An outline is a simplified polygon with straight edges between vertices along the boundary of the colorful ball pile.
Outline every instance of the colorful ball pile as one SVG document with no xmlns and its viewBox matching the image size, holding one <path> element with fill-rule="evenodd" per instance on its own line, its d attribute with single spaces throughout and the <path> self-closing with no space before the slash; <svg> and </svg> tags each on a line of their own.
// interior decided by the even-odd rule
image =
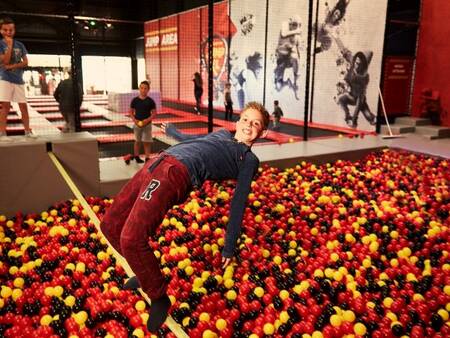
<svg viewBox="0 0 450 338">
<path fill-rule="evenodd" d="M 450 205 L 448 161 L 404 152 L 387 150 L 372 154 L 357 162 L 340 161 L 320 166 L 304 163 L 283 171 L 267 167 L 261 168 L 253 186 L 234 263 L 223 270 L 221 266 L 221 254 L 234 182 L 206 182 L 202 189 L 193 191 L 185 203 L 170 210 L 157 233 L 148 241 L 161 263 L 161 268 L 170 280 L 168 291 L 172 301 L 171 315 L 191 337 L 364 337 L 450 337 L 450 246 L 449 213 Z M 136 294 L 122 289 L 125 277 L 123 269 L 116 264 L 106 243 L 97 233 L 77 200 L 57 204 L 39 215 L 17 215 L 10 220 L 0 215 L 0 275 L 2 279 L 0 294 L 0 337 L 49 337 L 53 336 L 106 337 L 150 336 L 145 325 L 149 315 L 144 301 Z M 112 200 L 89 197 L 88 201 L 100 218 Z M 174 337 L 164 326 L 158 334 Z"/>
</svg>

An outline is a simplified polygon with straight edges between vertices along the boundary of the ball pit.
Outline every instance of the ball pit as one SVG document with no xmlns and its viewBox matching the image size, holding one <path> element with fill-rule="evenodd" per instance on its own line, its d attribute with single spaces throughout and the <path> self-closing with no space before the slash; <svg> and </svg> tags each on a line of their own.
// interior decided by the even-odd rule
<svg viewBox="0 0 450 338">
<path fill-rule="evenodd" d="M 304 163 L 283 171 L 267 167 L 260 168 L 249 199 L 235 263 L 222 271 L 220 256 L 234 182 L 206 182 L 201 190 L 193 191 L 185 203 L 170 210 L 157 233 L 148 241 L 170 282 L 168 292 L 173 303 L 171 315 L 191 337 L 260 337 L 266 335 L 277 337 L 403 337 L 450 337 L 450 241 L 449 220 L 450 198 L 448 184 L 450 173 L 448 161 L 405 152 L 387 150 L 371 154 L 359 162 L 340 161 L 320 166 Z M 2 279 L 0 294 L 0 336 L 11 337 L 100 337 L 150 337 L 146 327 L 148 307 L 136 293 L 122 290 L 125 277 L 123 269 L 117 265 L 104 239 L 99 236 L 76 199 L 56 204 L 40 214 L 18 215 L 10 219 L 0 215 L 0 275 Z M 89 203 L 100 218 L 113 200 L 103 198 L 87 198 Z M 158 334 L 174 337 L 164 326 Z"/>
</svg>

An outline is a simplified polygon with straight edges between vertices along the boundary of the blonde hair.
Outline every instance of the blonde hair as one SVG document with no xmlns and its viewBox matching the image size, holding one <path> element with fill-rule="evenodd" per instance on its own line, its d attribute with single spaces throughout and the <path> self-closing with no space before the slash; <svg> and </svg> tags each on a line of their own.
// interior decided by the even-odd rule
<svg viewBox="0 0 450 338">
<path fill-rule="evenodd" d="M 268 128 L 270 121 L 270 115 L 263 105 L 262 104 L 258 102 L 253 101 L 247 103 L 242 111 L 243 112 L 247 110 L 248 109 L 254 109 L 258 111 L 261 115 L 263 119 L 263 128 L 264 130 Z"/>
</svg>

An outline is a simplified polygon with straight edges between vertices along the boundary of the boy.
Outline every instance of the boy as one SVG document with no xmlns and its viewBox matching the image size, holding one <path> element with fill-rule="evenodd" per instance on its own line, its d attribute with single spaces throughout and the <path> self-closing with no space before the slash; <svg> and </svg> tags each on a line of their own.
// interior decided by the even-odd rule
<svg viewBox="0 0 450 338">
<path fill-rule="evenodd" d="M 141 81 L 139 88 L 139 96 L 134 98 L 131 102 L 130 107 L 130 115 L 134 123 L 133 129 L 135 137 L 134 148 L 134 158 L 137 163 L 141 163 L 145 162 L 139 157 L 140 144 L 143 143 L 145 154 L 145 158 L 146 162 L 150 158 L 151 150 L 151 143 L 153 142 L 152 135 L 152 124 L 151 122 L 156 111 L 156 105 L 152 98 L 147 96 L 150 88 L 150 85 L 148 81 Z M 125 161 L 127 165 L 132 158 L 131 158 Z"/>
<path fill-rule="evenodd" d="M 148 237 L 155 232 L 170 207 L 183 202 L 193 187 L 201 187 L 206 179 L 220 180 L 237 178 L 236 189 L 231 203 L 230 218 L 227 228 L 225 243 L 222 253 L 223 268 L 231 262 L 239 235 L 246 202 L 251 187 L 251 183 L 259 165 L 259 160 L 250 149 L 253 143 L 267 131 L 270 117 L 268 113 L 260 103 L 250 102 L 246 106 L 236 124 L 236 132 L 234 137 L 228 130 L 222 129 L 204 136 L 184 135 L 171 125 L 163 125 L 162 129 L 167 134 L 182 142 L 169 148 L 157 156 L 153 157 L 123 188 L 104 216 L 101 227 L 103 233 L 111 243 L 126 259 L 136 275 L 127 281 L 125 288 L 131 289 L 141 287 L 151 299 L 150 317 L 147 324 L 148 330 L 155 333 L 165 320 L 171 304 L 166 292 L 167 284 L 159 268 L 158 263 L 148 243 Z"/>
<path fill-rule="evenodd" d="M 23 74 L 23 70 L 28 64 L 27 51 L 24 45 L 20 42 L 14 39 L 15 31 L 15 24 L 13 20 L 9 18 L 4 18 L 0 23 L 0 34 L 4 37 L 0 42 L 0 101 L 1 105 L 0 116 L 0 140 L 7 140 L 6 131 L 7 121 L 7 117 L 9 113 L 12 101 L 17 102 L 20 109 L 25 131 L 25 136 L 30 137 L 34 137 L 31 131 L 29 123 L 29 118 L 24 88 Z"/>
<path fill-rule="evenodd" d="M 224 94 L 225 115 L 225 120 L 227 120 L 232 121 L 233 111 L 233 103 L 231 97 L 231 85 L 228 81 L 225 85 Z"/>
<path fill-rule="evenodd" d="M 280 120 L 283 115 L 283 111 L 282 110 L 279 106 L 279 102 L 280 101 L 276 100 L 274 102 L 274 112 L 272 113 L 273 117 L 273 128 L 274 130 L 278 130 L 280 127 Z"/>
</svg>

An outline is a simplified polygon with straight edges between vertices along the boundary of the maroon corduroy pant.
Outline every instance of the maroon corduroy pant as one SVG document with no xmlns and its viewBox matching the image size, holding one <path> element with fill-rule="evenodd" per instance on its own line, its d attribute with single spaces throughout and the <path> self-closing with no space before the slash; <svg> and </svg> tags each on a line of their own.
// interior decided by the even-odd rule
<svg viewBox="0 0 450 338">
<path fill-rule="evenodd" d="M 123 187 L 106 213 L 101 224 L 101 230 L 111 244 L 126 260 L 137 277 L 144 292 L 152 299 L 158 299 L 166 293 L 167 284 L 162 273 L 159 268 L 158 262 L 148 242 L 149 238 L 161 223 L 166 213 L 173 205 L 181 203 L 186 197 L 191 187 L 191 182 L 187 168 L 175 158 L 166 154 L 161 154 L 148 161 L 140 171 Z"/>
</svg>

